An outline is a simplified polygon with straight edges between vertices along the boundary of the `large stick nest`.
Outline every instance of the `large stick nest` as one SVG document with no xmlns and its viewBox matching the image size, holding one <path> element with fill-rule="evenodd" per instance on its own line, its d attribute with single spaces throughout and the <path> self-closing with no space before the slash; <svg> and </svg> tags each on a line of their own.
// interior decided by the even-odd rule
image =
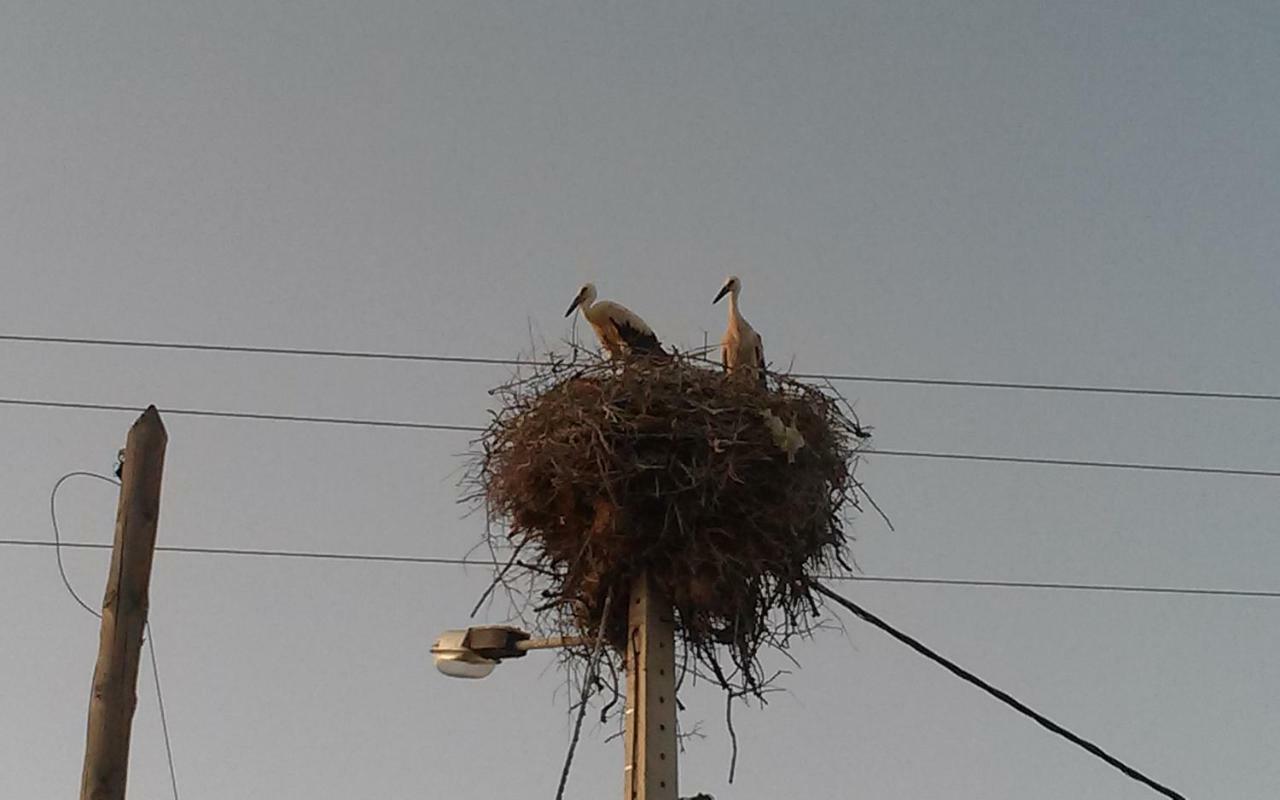
<svg viewBox="0 0 1280 800">
<path fill-rule="evenodd" d="M 702 671 L 734 694 L 759 693 L 767 682 L 758 658 L 764 646 L 785 650 L 793 636 L 811 632 L 818 609 L 808 581 L 849 569 L 845 525 L 848 508 L 858 508 L 855 467 L 864 433 L 850 407 L 833 391 L 771 373 L 766 386 L 742 374 L 727 375 L 696 356 L 606 362 L 591 357 L 584 366 L 579 353 L 574 363 L 551 361 L 493 391 L 501 406 L 481 438 L 470 480 L 502 533 L 490 533 L 490 546 L 505 558 L 498 583 L 525 589 L 522 612 L 534 611 L 540 627 L 592 637 L 601 629 L 619 664 L 627 635 L 627 597 L 634 578 L 645 573 L 674 606 L 677 637 Z"/>
</svg>

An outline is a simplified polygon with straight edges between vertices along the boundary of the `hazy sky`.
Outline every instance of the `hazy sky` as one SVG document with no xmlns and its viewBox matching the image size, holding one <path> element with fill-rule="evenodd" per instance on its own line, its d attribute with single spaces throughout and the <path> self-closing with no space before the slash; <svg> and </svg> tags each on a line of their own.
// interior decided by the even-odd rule
<svg viewBox="0 0 1280 800">
<path fill-rule="evenodd" d="M 718 337 L 725 311 L 709 303 L 726 272 L 743 277 L 743 307 L 777 366 L 867 374 L 1279 392 L 1280 273 L 1280 7 L 1273 2 L 662 2 L 68 3 L 6 1 L 0 35 L 0 332 L 507 357 L 570 332 L 560 313 L 588 278 L 682 347 Z M 182 798 L 552 797 L 569 733 L 565 684 L 548 657 L 533 656 L 472 684 L 435 674 L 427 650 L 439 629 L 461 625 L 487 580 L 483 569 L 158 554 L 153 577 L 152 615 Z M 1266 798 L 1280 790 L 1280 601 L 846 583 L 869 608 L 1192 798 Z M 702 725 L 681 761 L 682 789 L 734 800 L 805 796 L 868 798 L 1148 798 L 1152 793 L 856 621 L 796 648 L 802 665 L 767 709 L 738 711 L 739 780 L 726 787 L 729 750 L 720 696 L 700 686 L 685 693 L 684 726 Z M 861 474 L 898 529 L 866 517 L 855 522 L 855 555 L 867 574 L 1280 589 L 1277 480 L 875 458 Z M 483 524 L 456 504 L 467 435 L 172 417 L 159 541 L 184 545 L 459 556 L 477 542 Z M 0 344 L 5 397 L 477 424 L 504 368 Z M 1280 469 L 1280 404 L 844 384 L 882 448 Z M 0 794 L 63 799 L 77 792 L 98 624 L 65 596 L 50 549 L 0 547 Z M 109 470 L 131 415 L 7 407 L 0 411 L 0 535 L 48 538 L 48 489 L 67 470 Z M 169 789 L 154 694 L 143 670 L 130 776 L 131 798 L 166 798 Z M 570 797 L 612 797 L 621 790 L 622 745 L 589 725 L 570 780 Z M 82 481 L 60 495 L 60 520 L 70 540 L 109 541 L 116 502 L 110 486 Z M 107 552 L 67 553 L 70 578 L 95 603 L 102 595 Z"/>
</svg>

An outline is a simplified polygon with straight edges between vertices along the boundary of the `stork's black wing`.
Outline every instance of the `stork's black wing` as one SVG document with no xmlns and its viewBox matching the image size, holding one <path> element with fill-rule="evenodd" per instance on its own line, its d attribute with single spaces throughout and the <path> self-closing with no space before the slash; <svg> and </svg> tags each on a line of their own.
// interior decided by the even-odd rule
<svg viewBox="0 0 1280 800">
<path fill-rule="evenodd" d="M 648 330 L 641 330 L 623 321 L 611 320 L 619 338 L 625 343 L 630 353 L 637 355 L 664 356 L 668 355 L 653 332 Z"/>
</svg>

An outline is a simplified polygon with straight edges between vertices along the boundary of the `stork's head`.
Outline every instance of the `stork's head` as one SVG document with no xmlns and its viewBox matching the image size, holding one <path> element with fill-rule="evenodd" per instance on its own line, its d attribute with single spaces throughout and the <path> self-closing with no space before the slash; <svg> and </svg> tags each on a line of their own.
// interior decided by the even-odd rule
<svg viewBox="0 0 1280 800">
<path fill-rule="evenodd" d="M 565 314 L 566 319 L 581 305 L 585 305 L 589 307 L 595 300 L 597 296 L 596 287 L 591 283 L 586 283 L 581 287 L 572 303 Z"/>
<path fill-rule="evenodd" d="M 729 276 L 725 281 L 720 290 L 713 300 L 713 304 L 718 302 L 726 295 L 732 293 L 735 301 L 740 291 L 740 279 L 736 276 Z"/>
</svg>

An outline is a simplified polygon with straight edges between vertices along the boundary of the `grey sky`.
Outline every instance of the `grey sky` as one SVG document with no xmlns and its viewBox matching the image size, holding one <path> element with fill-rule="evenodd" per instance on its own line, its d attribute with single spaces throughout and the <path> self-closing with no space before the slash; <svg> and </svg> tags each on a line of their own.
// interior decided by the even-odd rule
<svg viewBox="0 0 1280 800">
<path fill-rule="evenodd" d="M 1276 392 L 1280 288 L 1280 8 L 1268 2 L 467 3 L 6 3 L 0 33 L 0 332 L 507 356 L 570 331 L 560 314 L 584 279 L 643 314 L 666 340 L 686 346 L 720 334 L 724 310 L 709 303 L 726 272 L 743 277 L 743 307 L 776 365 L 863 373 Z M 152 614 L 183 797 L 370 798 L 552 796 L 569 731 L 563 682 L 548 660 L 528 659 L 470 685 L 434 673 L 426 650 L 438 629 L 461 624 L 486 581 L 483 570 L 158 555 Z M 858 584 L 849 590 L 872 609 L 1192 798 L 1263 798 L 1280 789 L 1279 602 Z M 853 620 L 796 651 L 804 667 L 766 710 L 739 710 L 740 776 L 731 788 L 720 698 L 700 686 L 686 693 L 685 725 L 703 724 L 681 763 L 683 788 L 733 800 L 785 797 L 1146 798 L 1152 794 Z M 883 459 L 862 474 L 899 529 L 859 519 L 855 555 L 868 574 L 1278 588 L 1277 481 Z M 476 543 L 481 523 L 454 504 L 465 435 L 172 418 L 160 540 L 172 544 L 456 556 Z M 183 354 L 1 344 L 4 396 L 476 424 L 502 368 Z M 1280 405 L 847 385 L 881 447 L 1280 469 Z M 7 797 L 68 797 L 77 789 L 97 625 L 64 594 L 50 550 L 5 548 L 0 556 L 0 783 Z M 129 415 L 6 408 L 1 414 L 0 532 L 7 538 L 46 538 L 48 487 L 65 470 L 110 468 Z M 132 797 L 165 797 L 169 787 L 153 694 L 144 672 L 130 777 Z M 572 797 L 612 797 L 621 787 L 621 746 L 597 726 L 585 735 L 570 784 Z M 109 486 L 68 484 L 59 516 L 69 539 L 108 541 L 115 505 Z M 65 557 L 81 593 L 100 599 L 107 554 L 76 552 Z"/>
</svg>

